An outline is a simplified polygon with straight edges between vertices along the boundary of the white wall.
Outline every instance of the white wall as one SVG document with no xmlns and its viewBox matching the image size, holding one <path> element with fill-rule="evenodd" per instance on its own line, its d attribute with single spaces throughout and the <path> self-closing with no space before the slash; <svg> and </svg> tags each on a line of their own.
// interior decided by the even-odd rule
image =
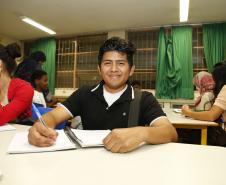
<svg viewBox="0 0 226 185">
<path fill-rule="evenodd" d="M 114 31 L 109 31 L 108 34 L 108 38 L 114 37 L 115 36 L 125 39 L 125 34 L 126 36 L 125 30 L 112 30 Z"/>
</svg>

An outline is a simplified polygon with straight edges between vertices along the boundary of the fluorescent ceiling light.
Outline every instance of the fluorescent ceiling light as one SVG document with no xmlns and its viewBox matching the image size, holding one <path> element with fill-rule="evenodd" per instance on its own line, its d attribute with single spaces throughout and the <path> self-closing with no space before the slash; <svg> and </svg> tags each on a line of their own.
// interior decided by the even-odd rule
<svg viewBox="0 0 226 185">
<path fill-rule="evenodd" d="M 29 18 L 25 17 L 21 17 L 22 21 L 23 21 L 39 29 L 52 35 L 56 34 L 57 33 L 52 30 L 44 26 Z"/>
<path fill-rule="evenodd" d="M 180 0 L 180 22 L 186 22 L 188 20 L 188 16 L 189 4 L 189 0 Z"/>
</svg>

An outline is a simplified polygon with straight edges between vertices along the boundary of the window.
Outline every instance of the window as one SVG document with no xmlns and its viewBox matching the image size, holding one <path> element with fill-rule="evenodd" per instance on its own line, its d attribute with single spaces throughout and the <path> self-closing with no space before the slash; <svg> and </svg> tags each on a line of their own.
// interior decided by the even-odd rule
<svg viewBox="0 0 226 185">
<path fill-rule="evenodd" d="M 84 85 L 93 85 L 99 82 L 100 79 L 97 68 L 98 62 L 98 54 L 99 48 L 107 38 L 107 34 L 99 34 L 101 35 L 83 36 L 72 38 L 63 38 L 57 40 L 57 52 L 56 75 L 57 75 L 56 82 L 56 88 L 76 88 L 80 87 Z"/>
<path fill-rule="evenodd" d="M 193 57 L 193 68 L 194 76 L 197 73 L 201 71 L 207 71 L 206 61 L 205 60 L 204 53 L 203 40 L 202 36 L 203 32 L 202 31 L 202 27 L 200 26 L 198 27 L 193 27 L 193 49 L 192 53 Z"/>
<path fill-rule="evenodd" d="M 130 81 L 137 80 L 141 83 L 143 89 L 154 89 L 155 87 L 156 70 L 157 58 L 157 50 L 158 34 L 159 30 L 150 30 L 146 31 L 128 31 L 127 34 L 127 39 L 133 43 L 137 49 L 137 51 L 134 57 L 135 71 L 134 75 L 131 77 Z"/>
<path fill-rule="evenodd" d="M 135 73 L 134 74 L 132 78 L 131 76 L 131 81 L 136 80 L 140 81 L 142 85 L 142 88 L 147 89 L 154 89 L 155 87 L 156 70 L 157 64 L 157 58 L 158 38 L 158 34 L 159 30 L 151 30 L 147 31 L 128 31 L 127 36 L 128 40 L 129 40 L 133 43 L 134 43 L 137 48 L 137 52 L 134 57 L 134 63 L 136 67 Z M 194 74 L 195 74 L 200 71 L 207 71 L 202 40 L 202 27 L 200 26 L 198 27 L 193 27 L 193 60 L 193 68 Z"/>
<path fill-rule="evenodd" d="M 56 84 L 56 88 L 75 88 L 80 87 L 84 85 L 93 85 L 99 82 L 100 78 L 97 68 L 98 62 L 98 51 L 100 46 L 107 38 L 107 32 L 102 34 L 87 36 L 82 36 L 70 38 L 62 38 L 57 40 Z M 130 81 L 137 80 L 141 83 L 143 89 L 154 89 L 155 87 L 157 60 L 158 37 L 159 29 L 153 30 L 127 30 L 127 39 L 133 43 L 136 47 L 137 51 L 134 57 L 134 63 L 136 67 L 134 75 L 130 79 Z M 200 71 L 207 71 L 203 48 L 202 37 L 202 26 L 193 27 L 193 62 L 194 74 Z"/>
</svg>

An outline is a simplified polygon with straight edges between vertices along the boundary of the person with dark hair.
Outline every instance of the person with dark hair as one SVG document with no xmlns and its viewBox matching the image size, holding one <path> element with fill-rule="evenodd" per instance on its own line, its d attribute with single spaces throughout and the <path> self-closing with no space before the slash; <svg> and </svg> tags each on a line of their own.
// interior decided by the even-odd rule
<svg viewBox="0 0 226 185">
<path fill-rule="evenodd" d="M 215 141 L 210 143 L 209 144 L 226 146 L 226 137 L 225 130 L 226 131 L 225 125 L 226 119 L 226 63 L 222 62 L 224 63 L 219 63 L 215 65 L 212 73 L 213 78 L 215 82 L 215 86 L 213 90 L 214 96 L 216 97 L 214 102 L 213 105 L 210 110 L 206 111 L 196 112 L 191 110 L 188 105 L 186 105 L 182 106 L 182 113 L 186 116 L 188 116 L 195 119 L 209 121 L 220 121 L 222 127 L 225 131 L 222 131 L 218 129 L 218 133 L 220 134 L 221 139 L 218 138 L 218 135 L 216 135 Z"/>
<path fill-rule="evenodd" d="M 27 58 L 26 57 L 24 61 L 19 64 L 15 72 L 15 77 L 20 78 L 28 82 L 32 83 L 31 81 L 31 77 L 33 73 L 37 70 L 42 70 L 42 66 L 46 60 L 46 56 L 44 52 L 40 51 L 36 51 L 32 53 L 31 53 L 30 57 Z M 50 107 L 55 105 L 58 101 L 58 100 L 54 98 L 51 92 L 50 92 L 48 88 L 46 90 L 42 92 L 44 96 L 46 102 Z"/>
<path fill-rule="evenodd" d="M 3 125 L 7 123 L 16 119 L 20 120 L 24 120 L 23 119 L 31 116 L 31 106 L 33 94 L 34 92 L 32 86 L 28 83 L 22 80 L 17 78 L 13 78 L 13 75 L 16 68 L 16 63 L 15 58 L 20 57 L 21 55 L 20 49 L 18 45 L 15 43 L 13 43 L 6 46 L 0 45 L 0 125 Z"/>
<path fill-rule="evenodd" d="M 141 84 L 138 80 L 135 80 L 131 82 L 131 86 L 135 89 L 141 90 L 142 89 Z"/>
<path fill-rule="evenodd" d="M 219 66 L 226 65 L 226 60 L 222 60 L 224 61 L 219 62 L 214 65 L 214 69 L 215 68 Z"/>
<path fill-rule="evenodd" d="M 45 54 L 41 51 L 35 51 L 29 56 L 31 57 L 25 58 L 25 60 L 19 64 L 15 72 L 14 76 L 18 78 L 22 79 L 28 82 L 31 82 L 31 76 L 35 70 L 42 70 L 42 67 L 41 67 L 46 60 L 46 58 Z"/>
<path fill-rule="evenodd" d="M 103 45 L 100 48 L 98 58 L 98 69 L 102 80 L 99 84 L 92 87 L 83 87 L 74 92 L 68 99 L 59 106 L 50 112 L 44 115 L 43 118 L 49 128 L 47 128 L 38 122 L 36 123 L 30 128 L 28 138 L 30 144 L 38 146 L 49 146 L 53 144 L 57 137 L 57 133 L 52 129 L 61 122 L 76 116 L 80 115 L 81 117 L 83 129 L 88 130 L 99 130 L 110 129 L 112 130 L 103 141 L 103 143 L 106 149 L 112 152 L 118 152 L 122 153 L 131 151 L 139 147 L 142 143 L 155 144 L 177 141 L 177 134 L 175 129 L 166 117 L 157 101 L 151 93 L 147 92 L 140 92 L 140 100 L 127 79 L 134 73 L 133 56 L 136 50 L 131 43 L 117 37 L 113 37 L 105 41 Z M 135 108 L 138 111 L 131 111 L 131 107 Z M 135 114 L 137 114 L 137 118 L 131 118 Z M 134 103 L 139 99 L 139 105 Z"/>
<path fill-rule="evenodd" d="M 31 79 L 31 83 L 35 90 L 34 89 L 33 103 L 38 104 L 40 106 L 47 107 L 45 99 L 43 93 L 44 90 L 45 92 L 48 88 L 48 77 L 46 72 L 42 70 L 37 70 L 32 74 Z"/>
<path fill-rule="evenodd" d="M 41 66 L 46 60 L 46 54 L 45 56 L 44 52 L 40 51 L 36 51 L 32 53 L 31 52 L 30 58 L 35 61 L 37 62 L 38 66 L 35 68 L 41 70 Z"/>
</svg>

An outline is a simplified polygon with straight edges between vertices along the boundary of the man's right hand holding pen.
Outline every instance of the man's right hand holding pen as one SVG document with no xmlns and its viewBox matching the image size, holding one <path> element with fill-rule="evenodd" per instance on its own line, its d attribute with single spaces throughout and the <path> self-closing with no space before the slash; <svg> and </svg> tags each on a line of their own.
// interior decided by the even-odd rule
<svg viewBox="0 0 226 185">
<path fill-rule="evenodd" d="M 29 143 L 36 146 L 45 147 L 50 146 L 54 144 L 57 138 L 58 133 L 53 129 L 60 123 L 71 118 L 71 115 L 62 107 L 60 106 L 43 115 L 42 118 L 45 123 L 45 125 L 40 122 L 40 121 L 35 122 L 35 123 L 29 130 L 28 139 Z"/>
<path fill-rule="evenodd" d="M 28 140 L 30 144 L 37 146 L 43 147 L 47 147 L 53 145 L 55 143 L 58 133 L 53 129 L 49 127 L 44 126 L 43 124 L 38 121 L 39 122 L 35 122 L 35 124 L 29 129 Z"/>
</svg>

